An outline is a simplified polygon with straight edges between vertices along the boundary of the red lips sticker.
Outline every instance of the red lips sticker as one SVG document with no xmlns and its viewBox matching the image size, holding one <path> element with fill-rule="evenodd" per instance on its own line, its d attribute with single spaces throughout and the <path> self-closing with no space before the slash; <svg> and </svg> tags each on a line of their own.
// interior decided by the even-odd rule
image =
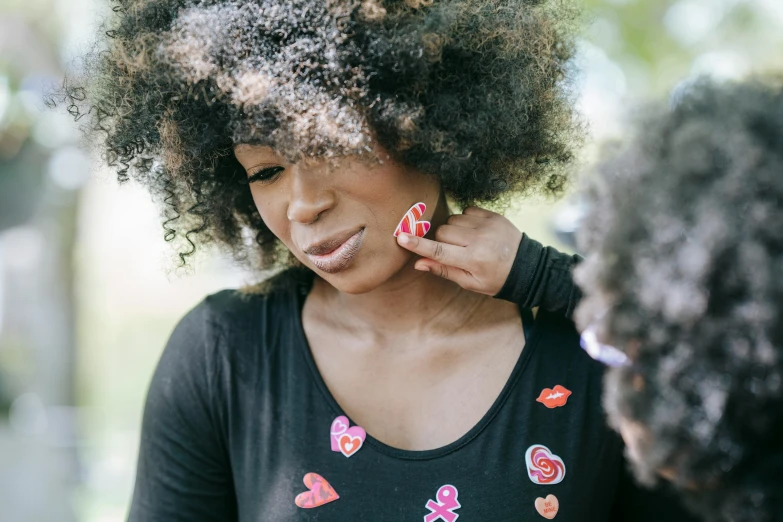
<svg viewBox="0 0 783 522">
<path fill-rule="evenodd" d="M 557 407 L 564 406 L 572 392 L 561 385 L 557 385 L 552 389 L 547 388 L 543 389 L 536 401 L 541 403 L 548 408 L 552 409 Z"/>
</svg>

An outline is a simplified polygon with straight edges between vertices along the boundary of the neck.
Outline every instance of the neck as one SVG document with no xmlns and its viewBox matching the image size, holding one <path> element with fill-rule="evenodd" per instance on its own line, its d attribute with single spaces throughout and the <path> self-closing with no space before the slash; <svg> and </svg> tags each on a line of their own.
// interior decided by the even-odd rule
<svg viewBox="0 0 783 522">
<path fill-rule="evenodd" d="M 401 332 L 422 333 L 429 330 L 451 330 L 459 328 L 484 299 L 481 295 L 464 290 L 453 282 L 414 269 L 412 261 L 391 280 L 370 292 L 356 295 L 340 292 L 319 277 L 315 279 L 312 293 L 327 304 L 324 308 L 330 315 L 332 324 L 346 330 L 371 332 L 376 336 L 399 336 Z"/>
<path fill-rule="evenodd" d="M 374 290 L 361 294 L 348 294 L 339 291 L 323 280 L 316 276 L 310 296 L 322 302 L 327 321 L 341 330 L 360 336 L 370 335 L 377 341 L 416 337 L 421 338 L 430 333 L 441 335 L 445 332 L 452 333 L 466 326 L 478 316 L 477 311 L 480 306 L 487 303 L 487 297 L 462 289 L 457 284 L 429 273 L 415 270 L 414 265 L 416 258 L 412 258 L 396 275 Z M 431 220 L 433 229 L 446 222 L 450 214 L 444 199 L 440 201 Z"/>
</svg>

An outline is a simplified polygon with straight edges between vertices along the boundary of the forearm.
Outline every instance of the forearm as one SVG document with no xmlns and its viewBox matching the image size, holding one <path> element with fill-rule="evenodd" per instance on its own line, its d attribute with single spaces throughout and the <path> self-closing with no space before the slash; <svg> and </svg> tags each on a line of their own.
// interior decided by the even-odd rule
<svg viewBox="0 0 783 522">
<path fill-rule="evenodd" d="M 503 287 L 495 297 L 516 303 L 525 308 L 540 307 L 550 312 L 561 313 L 567 317 L 571 317 L 581 297 L 581 293 L 572 276 L 573 267 L 582 260 L 582 256 L 562 253 L 552 247 L 546 247 L 524 234 L 508 277 Z"/>
</svg>

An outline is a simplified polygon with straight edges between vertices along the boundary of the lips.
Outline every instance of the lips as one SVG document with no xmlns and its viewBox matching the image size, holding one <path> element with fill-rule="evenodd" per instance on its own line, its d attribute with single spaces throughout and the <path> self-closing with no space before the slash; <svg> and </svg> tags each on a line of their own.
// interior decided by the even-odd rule
<svg viewBox="0 0 783 522">
<path fill-rule="evenodd" d="M 571 395 L 571 391 L 560 385 L 556 385 L 553 389 L 544 388 L 536 401 L 551 409 L 565 405 L 569 396 Z"/>
<path fill-rule="evenodd" d="M 363 242 L 365 229 L 361 229 L 338 234 L 332 237 L 303 249 L 303 251 L 314 265 L 319 269 L 328 273 L 335 273 L 348 268 L 357 254 L 361 247 Z"/>
</svg>

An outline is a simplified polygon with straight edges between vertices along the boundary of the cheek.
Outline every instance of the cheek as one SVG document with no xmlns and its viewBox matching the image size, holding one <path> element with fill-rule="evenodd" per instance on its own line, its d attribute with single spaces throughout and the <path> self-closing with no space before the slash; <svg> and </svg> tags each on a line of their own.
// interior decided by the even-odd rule
<svg viewBox="0 0 783 522">
<path fill-rule="evenodd" d="M 264 187 L 253 187 L 251 190 L 252 197 L 260 216 L 269 230 L 284 243 L 288 244 L 290 235 L 289 222 L 286 215 L 287 209 L 283 199 L 279 197 L 275 197 L 274 191 Z"/>
<path fill-rule="evenodd" d="M 370 170 L 355 171 L 345 178 L 340 188 L 348 198 L 360 203 L 373 215 L 377 227 L 385 233 L 391 235 L 399 222 L 414 203 L 423 202 L 427 205 L 426 215 L 431 217 L 440 196 L 440 184 L 437 178 L 408 170 L 398 164 L 388 163 Z"/>
</svg>

